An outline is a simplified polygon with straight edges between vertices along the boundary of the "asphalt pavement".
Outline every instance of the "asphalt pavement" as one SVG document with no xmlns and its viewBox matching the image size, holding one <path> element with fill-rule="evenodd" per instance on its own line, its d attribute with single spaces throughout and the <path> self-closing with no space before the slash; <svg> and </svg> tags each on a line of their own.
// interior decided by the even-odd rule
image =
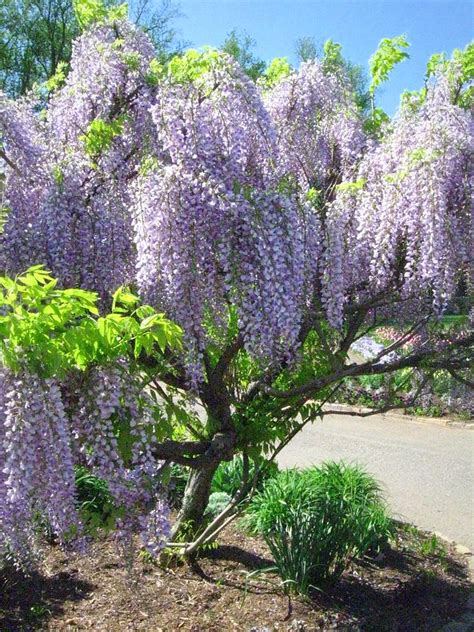
<svg viewBox="0 0 474 632">
<path fill-rule="evenodd" d="M 474 429 L 461 428 L 396 420 L 381 416 L 363 418 L 335 414 L 304 428 L 281 453 L 278 460 L 280 467 L 302 467 L 330 460 L 341 460 L 362 465 L 382 483 L 386 498 L 394 514 L 398 519 L 413 523 L 421 528 L 438 532 L 474 551 Z"/>
</svg>

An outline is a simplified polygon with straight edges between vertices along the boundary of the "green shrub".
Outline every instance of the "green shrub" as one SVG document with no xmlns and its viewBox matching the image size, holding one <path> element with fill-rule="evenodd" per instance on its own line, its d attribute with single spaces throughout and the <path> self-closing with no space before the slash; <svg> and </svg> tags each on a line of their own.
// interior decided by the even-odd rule
<svg viewBox="0 0 474 632">
<path fill-rule="evenodd" d="M 394 528 L 381 495 L 380 487 L 374 478 L 358 467 L 345 465 L 341 463 L 327 463 L 317 468 L 285 471 L 267 482 L 263 490 L 256 494 L 250 505 L 244 522 L 254 532 L 263 536 L 272 553 L 280 575 L 287 588 L 307 595 L 311 586 L 324 587 L 338 580 L 351 559 L 382 548 L 392 536 Z"/>
<path fill-rule="evenodd" d="M 204 514 L 212 520 L 220 514 L 231 501 L 231 497 L 228 493 L 224 492 L 215 492 L 210 495 L 208 505 Z"/>
<path fill-rule="evenodd" d="M 114 527 L 117 514 L 117 510 L 114 504 L 113 499 L 106 482 L 94 475 L 85 467 L 80 466 L 75 469 L 75 476 L 77 503 L 79 512 L 88 532 L 93 534 L 99 529 L 110 529 Z"/>
<path fill-rule="evenodd" d="M 224 492 L 233 497 L 239 489 L 242 481 L 243 473 L 243 460 L 241 456 L 236 456 L 230 461 L 220 463 L 214 475 L 211 489 L 211 493 Z M 266 480 L 274 476 L 278 473 L 278 467 L 274 462 L 268 463 L 263 462 L 258 464 L 262 467 L 257 480 L 257 489 L 261 489 Z M 251 461 L 249 469 L 249 478 L 251 481 L 255 473 L 255 469 L 256 465 L 254 461 Z"/>
</svg>

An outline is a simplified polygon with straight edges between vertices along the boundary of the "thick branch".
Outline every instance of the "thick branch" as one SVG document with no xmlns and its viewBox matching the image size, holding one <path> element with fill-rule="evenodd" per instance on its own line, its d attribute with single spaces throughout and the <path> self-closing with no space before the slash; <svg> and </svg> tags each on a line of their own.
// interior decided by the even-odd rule
<svg viewBox="0 0 474 632">
<path fill-rule="evenodd" d="M 20 174 L 20 170 L 17 166 L 7 155 L 4 151 L 0 149 L 0 158 L 4 160 L 9 166 L 12 170 L 13 170 L 18 174 Z"/>
<path fill-rule="evenodd" d="M 234 446 L 235 448 L 236 437 L 234 434 L 226 433 L 216 433 L 210 441 L 186 441 L 182 442 L 170 440 L 165 441 L 154 447 L 153 453 L 156 458 L 162 460 L 170 460 L 176 463 L 188 466 L 192 468 L 197 468 L 217 462 L 215 461 L 227 460 L 232 457 Z"/>
<path fill-rule="evenodd" d="M 393 372 L 403 368 L 413 368 L 418 367 L 424 363 L 430 363 L 424 368 L 453 370 L 467 368 L 470 363 L 469 359 L 444 358 L 442 350 L 432 349 L 403 357 L 389 363 L 379 363 L 380 357 L 387 354 L 387 350 L 372 360 L 358 365 L 352 364 L 339 371 L 311 381 L 303 385 L 284 391 L 280 391 L 261 384 L 260 389 L 276 397 L 285 399 L 300 395 L 316 392 L 329 385 L 346 377 L 354 377 L 387 373 Z M 456 348 L 470 348 L 474 343 L 474 333 L 452 344 L 449 350 Z M 394 350 L 394 344 L 389 349 Z"/>
</svg>

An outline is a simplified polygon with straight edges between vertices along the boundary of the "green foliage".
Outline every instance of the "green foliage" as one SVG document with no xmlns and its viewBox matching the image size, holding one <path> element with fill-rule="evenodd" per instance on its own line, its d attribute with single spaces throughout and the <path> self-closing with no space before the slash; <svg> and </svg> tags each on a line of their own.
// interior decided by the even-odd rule
<svg viewBox="0 0 474 632">
<path fill-rule="evenodd" d="M 237 61 L 248 76 L 255 81 L 264 73 L 266 65 L 264 61 L 259 59 L 252 53 L 252 49 L 255 45 L 255 40 L 245 33 L 240 34 L 234 29 L 228 35 L 222 46 L 222 51 L 232 56 Z"/>
<path fill-rule="evenodd" d="M 114 5 L 107 7 L 105 3 L 101 0 L 72 0 L 77 21 L 83 30 L 94 24 L 123 19 L 127 18 L 128 10 L 128 5 L 125 3 L 118 5 Z"/>
<path fill-rule="evenodd" d="M 243 460 L 241 456 L 235 456 L 232 461 L 222 462 L 218 467 L 213 478 L 211 489 L 212 493 L 225 493 L 232 497 L 238 492 L 242 481 L 243 473 Z M 261 460 L 251 462 L 249 468 L 249 481 L 253 480 L 257 465 L 260 469 L 256 483 L 257 489 L 261 489 L 266 481 L 278 473 L 278 467 L 274 462 L 268 463 Z"/>
<path fill-rule="evenodd" d="M 157 86 L 162 79 L 166 76 L 167 70 L 166 66 L 161 63 L 158 59 L 154 59 L 150 62 L 148 71 L 145 77 L 145 81 L 151 86 Z"/>
<path fill-rule="evenodd" d="M 119 517 L 119 512 L 115 504 L 106 482 L 95 476 L 86 467 L 78 466 L 75 471 L 75 479 L 77 499 L 77 507 L 84 525 L 88 534 L 95 535 L 100 530 L 110 531 L 114 528 L 117 517 Z"/>
<path fill-rule="evenodd" d="M 323 65 L 326 70 L 330 72 L 335 72 L 344 66 L 344 59 L 342 55 L 342 46 L 338 43 L 335 42 L 331 39 L 327 39 L 323 46 Z"/>
<path fill-rule="evenodd" d="M 342 182 L 335 187 L 339 192 L 355 193 L 363 189 L 367 181 L 366 179 L 360 178 L 359 180 L 353 181 Z"/>
<path fill-rule="evenodd" d="M 110 122 L 107 122 L 99 118 L 94 119 L 89 125 L 85 133 L 79 137 L 83 143 L 86 153 L 92 157 L 97 157 L 104 151 L 110 148 L 114 139 L 123 133 L 124 126 L 127 116 L 123 115 Z"/>
<path fill-rule="evenodd" d="M 425 76 L 425 86 L 418 91 L 405 91 L 401 96 L 401 108 L 408 109 L 414 111 L 418 110 L 423 104 L 427 95 L 427 85 L 430 78 L 440 73 L 446 76 L 450 86 L 452 101 L 464 109 L 471 109 L 474 105 L 474 87 L 472 84 L 474 77 L 474 43 L 470 42 L 464 50 L 454 49 L 450 60 L 445 53 L 436 53 L 431 56 L 428 61 Z"/>
<path fill-rule="evenodd" d="M 371 114 L 364 122 L 364 130 L 370 135 L 377 138 L 381 136 L 383 129 L 384 125 L 388 124 L 390 118 L 380 107 L 374 107 Z"/>
<path fill-rule="evenodd" d="M 427 64 L 426 79 L 439 72 L 443 72 L 447 76 L 449 83 L 453 102 L 466 109 L 471 109 L 474 105 L 474 88 L 473 84 L 474 76 L 474 43 L 472 42 L 466 46 L 464 50 L 455 49 L 449 61 L 444 53 L 439 53 L 432 56 Z"/>
<path fill-rule="evenodd" d="M 287 57 L 281 57 L 279 58 L 274 58 L 267 66 L 260 80 L 261 85 L 267 89 L 271 88 L 290 75 L 292 71 L 292 68 Z"/>
<path fill-rule="evenodd" d="M 371 57 L 369 61 L 369 67 L 372 80 L 369 87 L 369 93 L 373 96 L 377 88 L 383 83 L 388 80 L 388 75 L 398 63 L 409 57 L 409 54 L 405 51 L 410 46 L 404 34 L 393 38 L 386 38 L 382 39 L 377 50 Z"/>
<path fill-rule="evenodd" d="M 143 350 L 148 354 L 163 352 L 167 347 L 176 348 L 180 346 L 181 329 L 148 305 L 138 305 L 139 299 L 123 287 L 114 294 L 111 314 L 99 316 L 97 293 L 76 289 L 58 289 L 56 280 L 41 266 L 34 266 L 14 279 L 0 276 L 0 363 L 15 371 L 25 368 L 45 377 L 60 377 L 74 369 L 84 370 L 92 364 L 105 364 L 132 353 L 136 359 Z"/>
<path fill-rule="evenodd" d="M 224 510 L 231 500 L 232 497 L 226 492 L 214 492 L 210 495 L 208 504 L 206 510 L 204 514 L 212 520 L 220 514 Z"/>
<path fill-rule="evenodd" d="M 238 432 L 238 447 L 242 450 L 246 450 L 251 458 L 257 458 L 262 454 L 268 454 L 279 442 L 283 440 L 302 423 L 314 421 L 320 417 L 319 399 L 324 399 L 329 393 L 329 389 L 322 389 L 311 401 L 303 401 L 297 396 L 286 400 L 283 408 L 280 399 L 267 397 L 263 394 L 252 399 L 251 403 L 241 407 L 237 406 L 234 422 Z M 328 349 L 325 349 L 316 333 L 312 331 L 307 337 L 301 349 L 300 362 L 295 366 L 282 370 L 271 386 L 279 390 L 285 390 L 303 385 L 312 380 L 329 373 L 334 362 L 339 362 Z M 235 371 L 241 389 L 247 389 L 259 375 L 259 365 L 249 357 L 245 351 L 240 351 L 235 360 Z M 331 341 L 331 331 L 328 325 L 320 323 L 327 339 Z"/>
<path fill-rule="evenodd" d="M 200 51 L 193 49 L 188 50 L 182 55 L 174 56 L 167 65 L 168 76 L 174 83 L 187 83 L 196 81 L 208 73 L 217 66 L 221 58 L 221 53 L 215 49 L 210 48 Z"/>
<path fill-rule="evenodd" d="M 55 72 L 46 82 L 46 87 L 49 92 L 53 92 L 62 86 L 65 81 L 67 73 L 68 65 L 65 61 L 60 61 L 57 66 Z"/>
<path fill-rule="evenodd" d="M 419 108 L 425 101 L 427 92 L 426 86 L 418 91 L 411 91 L 405 90 L 401 95 L 400 100 L 400 104 L 403 109 L 407 109 L 416 112 Z"/>
<path fill-rule="evenodd" d="M 167 496 L 169 502 L 171 506 L 176 508 L 181 506 L 182 501 L 184 494 L 185 488 L 189 478 L 189 469 L 179 464 L 173 464 L 169 467 L 168 472 L 164 473 L 162 481 L 166 488 Z"/>
<path fill-rule="evenodd" d="M 448 563 L 447 559 L 448 555 L 448 551 L 446 545 L 439 537 L 434 534 L 429 535 L 421 531 L 411 524 L 403 523 L 398 523 L 399 533 L 403 541 L 403 548 L 423 557 L 433 560 L 446 567 Z"/>
<path fill-rule="evenodd" d="M 35 85 L 43 82 L 57 73 L 61 63 L 66 63 L 70 60 L 72 40 L 78 35 L 78 28 L 70 0 L 4 0 L 0 4 L 0 89 L 12 96 L 23 94 Z"/>
<path fill-rule="evenodd" d="M 232 461 L 225 461 L 220 463 L 214 475 L 211 486 L 211 495 L 215 495 L 216 499 L 225 497 L 229 499 L 235 496 L 241 486 L 243 474 L 243 462 L 242 457 L 235 455 Z M 173 464 L 163 478 L 167 491 L 168 498 L 172 506 L 176 507 L 180 507 L 190 472 L 184 465 Z M 278 467 L 274 462 L 268 463 L 260 459 L 259 461 L 251 461 L 249 469 L 249 479 L 252 483 L 255 473 L 255 469 L 258 463 L 260 469 L 256 484 L 256 489 L 262 489 L 266 481 L 278 474 Z"/>
<path fill-rule="evenodd" d="M 381 490 L 374 478 L 358 467 L 335 463 L 327 463 L 321 466 L 300 471 L 296 470 L 285 471 L 268 481 L 263 490 L 255 495 L 247 511 L 245 522 L 252 531 L 263 536 L 271 551 L 280 575 L 288 587 L 306 595 L 311 587 L 323 587 L 338 580 L 352 558 L 365 555 L 369 550 L 378 551 L 393 537 L 393 525 L 381 496 Z"/>
</svg>

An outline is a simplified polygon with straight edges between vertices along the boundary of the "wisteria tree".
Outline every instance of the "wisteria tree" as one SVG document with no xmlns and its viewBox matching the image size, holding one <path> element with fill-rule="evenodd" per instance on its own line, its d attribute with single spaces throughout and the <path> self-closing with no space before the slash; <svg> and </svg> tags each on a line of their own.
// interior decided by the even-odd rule
<svg viewBox="0 0 474 632">
<path fill-rule="evenodd" d="M 62 543 L 82 542 L 83 528 L 75 512 L 74 466 L 83 463 L 107 482 L 119 508 L 116 533 L 123 543 L 138 529 L 154 553 L 169 539 L 168 513 L 160 490 L 160 477 L 171 462 L 191 468 L 183 505 L 171 535 L 186 524 L 189 542 L 180 545 L 187 554 L 214 538 L 253 487 L 249 464 L 253 459 L 263 468 L 304 424 L 319 418 L 344 379 L 421 368 L 427 374 L 442 367 L 468 384 L 474 336 L 468 325 L 445 341 L 436 323 L 461 283 L 469 289 L 473 282 L 472 137 L 467 63 L 472 47 L 451 62 L 438 58 L 422 93 L 407 96 L 397 116 L 380 127 L 364 123 L 345 75 L 313 60 L 292 71 L 285 59 L 275 60 L 256 85 L 230 56 L 213 50 L 189 51 L 162 67 L 147 36 L 124 18 L 89 2 L 82 7 L 83 35 L 74 42 L 70 74 L 49 82 L 42 99 L 0 100 L 1 154 L 5 170 L 3 228 L 0 240 L 1 363 L 0 388 L 0 549 L 22 560 L 31 554 L 36 516 L 44 514 Z M 219 463 L 241 453 L 244 465 L 241 490 L 211 525 L 203 521 L 213 475 Z M 352 343 L 383 322 L 398 322 L 400 337 L 371 360 L 356 364 L 348 359 Z M 384 58 L 374 61 L 379 82 L 387 75 Z M 391 406 L 393 393 L 387 392 L 380 408 Z M 414 344 L 402 354 L 395 354 L 408 340 Z"/>
</svg>

